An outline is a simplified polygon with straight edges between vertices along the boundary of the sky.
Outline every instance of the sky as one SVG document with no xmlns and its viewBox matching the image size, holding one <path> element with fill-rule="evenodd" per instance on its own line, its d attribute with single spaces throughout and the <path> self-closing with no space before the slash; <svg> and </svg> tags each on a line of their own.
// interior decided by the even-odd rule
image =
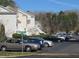
<svg viewBox="0 0 79 59">
<path fill-rule="evenodd" d="M 79 10 L 79 0 L 15 0 L 16 3 L 18 7 L 25 11 L 39 12 L 58 12 L 62 10 L 62 11 L 69 10 Z"/>
</svg>

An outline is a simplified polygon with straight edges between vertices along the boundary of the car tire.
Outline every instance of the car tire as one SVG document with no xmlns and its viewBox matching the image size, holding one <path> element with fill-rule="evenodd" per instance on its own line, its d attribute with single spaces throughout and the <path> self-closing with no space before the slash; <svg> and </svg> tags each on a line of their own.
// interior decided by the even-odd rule
<svg viewBox="0 0 79 59">
<path fill-rule="evenodd" d="M 49 44 L 48 43 L 44 43 L 44 47 L 49 47 Z"/>
<path fill-rule="evenodd" d="M 2 46 L 1 49 L 1 51 L 6 51 L 6 47 L 4 46 Z"/>
<path fill-rule="evenodd" d="M 30 46 L 26 46 L 25 49 L 26 52 L 31 52 L 31 47 Z"/>
</svg>

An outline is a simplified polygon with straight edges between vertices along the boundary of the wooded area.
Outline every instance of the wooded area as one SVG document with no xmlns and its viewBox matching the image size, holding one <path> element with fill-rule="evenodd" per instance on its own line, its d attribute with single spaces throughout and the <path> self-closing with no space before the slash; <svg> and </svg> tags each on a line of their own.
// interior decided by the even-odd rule
<svg viewBox="0 0 79 59">
<path fill-rule="evenodd" d="M 72 11 L 68 12 L 59 11 L 61 12 L 57 13 L 53 13 L 51 12 L 41 13 L 41 12 L 36 14 L 36 21 L 38 21 L 42 26 L 42 28 L 41 28 L 45 33 L 50 34 L 60 31 L 67 31 L 65 32 L 74 31 L 79 31 L 79 23 L 78 14 L 77 13 Z"/>
</svg>

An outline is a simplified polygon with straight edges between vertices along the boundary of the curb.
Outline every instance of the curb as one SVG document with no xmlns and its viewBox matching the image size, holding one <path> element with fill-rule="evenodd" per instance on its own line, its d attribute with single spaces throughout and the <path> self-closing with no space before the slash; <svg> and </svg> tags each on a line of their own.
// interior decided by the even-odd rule
<svg viewBox="0 0 79 59">
<path fill-rule="evenodd" d="M 50 56 L 48 55 L 53 56 L 67 56 L 71 55 L 75 56 L 79 56 L 79 54 L 75 53 L 71 54 L 73 53 L 41 53 L 36 55 L 46 55 Z"/>
<path fill-rule="evenodd" d="M 37 55 L 35 54 L 31 54 L 27 55 L 23 55 L 11 56 L 0 56 L 0 58 L 13 58 L 25 56 Z"/>
<path fill-rule="evenodd" d="M 0 56 L 0 58 L 13 58 L 26 56 L 28 56 L 26 57 L 34 55 L 39 56 L 47 56 L 45 55 L 50 56 L 79 56 L 79 53 L 43 53 L 37 54 L 39 53 L 35 53 L 30 55 L 26 55 L 14 56 Z"/>
<path fill-rule="evenodd" d="M 13 58 L 25 56 L 32 56 L 30 55 L 21 55 L 19 56 L 0 56 L 0 58 Z"/>
</svg>

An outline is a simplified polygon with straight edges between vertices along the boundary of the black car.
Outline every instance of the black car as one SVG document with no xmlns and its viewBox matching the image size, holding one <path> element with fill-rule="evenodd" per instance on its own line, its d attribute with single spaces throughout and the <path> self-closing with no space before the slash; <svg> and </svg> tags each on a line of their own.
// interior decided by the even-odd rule
<svg viewBox="0 0 79 59">
<path fill-rule="evenodd" d="M 55 37 L 57 36 L 49 36 L 51 37 L 47 37 L 43 39 L 49 40 L 55 42 L 60 42 L 64 41 L 60 38 Z"/>
</svg>

